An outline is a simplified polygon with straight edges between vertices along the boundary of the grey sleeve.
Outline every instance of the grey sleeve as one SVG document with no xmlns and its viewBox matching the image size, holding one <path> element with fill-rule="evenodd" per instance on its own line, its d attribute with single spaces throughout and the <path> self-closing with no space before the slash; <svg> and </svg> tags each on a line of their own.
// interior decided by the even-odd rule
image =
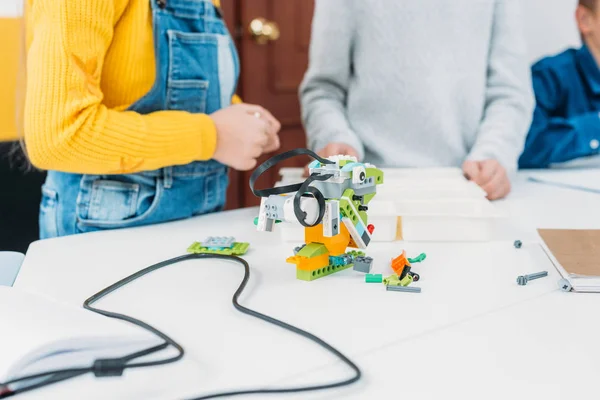
<svg viewBox="0 0 600 400">
<path fill-rule="evenodd" d="M 520 0 L 496 0 L 488 65 L 485 110 L 475 143 L 468 157 L 472 160 L 496 159 L 511 173 L 516 171 L 518 159 L 524 147 L 524 142 L 532 120 L 534 102 L 530 71 L 523 29 Z"/>
<path fill-rule="evenodd" d="M 309 56 L 309 66 L 299 91 L 303 122 L 307 133 L 308 145 L 311 149 L 318 151 L 330 143 L 336 142 L 348 144 L 357 150 L 361 159 L 365 156 L 362 142 L 352 129 L 347 117 L 346 101 L 348 88 L 351 77 L 352 52 L 354 32 L 354 14 L 351 0 L 316 0 L 312 26 L 312 32 Z"/>
</svg>

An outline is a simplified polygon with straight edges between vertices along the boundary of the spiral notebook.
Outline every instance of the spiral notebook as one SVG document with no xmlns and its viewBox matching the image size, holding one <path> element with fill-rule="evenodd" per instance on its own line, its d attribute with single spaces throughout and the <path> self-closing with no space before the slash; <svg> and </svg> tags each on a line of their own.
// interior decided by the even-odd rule
<svg viewBox="0 0 600 400">
<path fill-rule="evenodd" d="M 546 246 L 549 255 L 561 275 L 569 281 L 574 291 L 583 292 L 600 292 L 600 230 L 562 230 L 540 229 L 538 231 Z"/>
</svg>

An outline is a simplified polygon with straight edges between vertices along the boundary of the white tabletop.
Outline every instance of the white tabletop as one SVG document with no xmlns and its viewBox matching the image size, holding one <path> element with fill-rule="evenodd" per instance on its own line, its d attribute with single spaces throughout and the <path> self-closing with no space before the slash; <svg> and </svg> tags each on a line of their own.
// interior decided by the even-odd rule
<svg viewBox="0 0 600 400">
<path fill-rule="evenodd" d="M 15 286 L 79 305 L 90 294 L 143 267 L 182 254 L 190 243 L 210 235 L 229 236 L 252 243 L 246 258 L 252 266 L 251 282 L 241 300 L 245 305 L 315 333 L 355 360 L 363 370 L 364 380 L 348 388 L 312 395 L 302 394 L 291 398 L 384 398 L 395 392 L 416 399 L 447 398 L 598 398 L 594 383 L 600 371 L 598 364 L 600 327 L 594 318 L 600 306 L 600 295 L 564 293 L 556 288 L 559 276 L 538 244 L 535 228 L 600 228 L 599 195 L 529 182 L 523 173 L 516 180 L 511 197 L 496 204 L 512 215 L 503 240 L 486 243 L 374 243 L 367 251 L 375 260 L 374 272 L 389 274 L 389 260 L 405 249 L 411 256 L 426 251 L 428 260 L 414 268 L 421 276 L 422 294 L 385 292 L 383 285 L 365 285 L 363 275 L 348 270 L 311 283 L 295 280 L 295 267 L 284 262 L 294 246 L 281 242 L 277 234 L 257 233 L 252 223 L 257 209 L 245 209 L 156 226 L 83 235 L 38 242 L 31 246 Z M 241 265 L 206 260 L 188 262 L 155 273 L 100 302 L 100 307 L 133 315 L 162 329 L 184 345 L 188 353 L 182 363 L 150 370 L 127 372 L 123 379 L 98 380 L 89 376 L 32 393 L 22 398 L 137 398 L 170 399 L 225 390 L 262 386 L 322 382 L 351 374 L 328 354 L 301 338 L 234 311 L 230 298 L 242 277 Z M 550 276 L 520 288 L 515 282 L 517 275 L 548 269 Z M 524 247 L 517 251 L 512 245 L 514 239 L 523 239 Z"/>
</svg>

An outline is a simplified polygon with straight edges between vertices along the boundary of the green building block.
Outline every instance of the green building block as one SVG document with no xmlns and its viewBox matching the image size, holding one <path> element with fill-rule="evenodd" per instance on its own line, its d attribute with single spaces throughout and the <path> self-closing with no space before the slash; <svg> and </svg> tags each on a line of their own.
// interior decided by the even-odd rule
<svg viewBox="0 0 600 400">
<path fill-rule="evenodd" d="M 307 281 L 312 281 L 341 271 L 353 267 L 353 264 L 347 264 L 349 265 L 338 266 L 334 266 L 330 265 L 314 271 L 307 271 L 296 269 L 296 278 L 300 280 Z"/>
<path fill-rule="evenodd" d="M 413 280 L 412 276 L 408 275 L 404 278 L 400 280 L 397 275 L 390 275 L 390 276 L 383 279 L 383 283 L 387 286 L 409 286 L 413 281 Z"/>
<path fill-rule="evenodd" d="M 414 263 L 418 263 L 423 261 L 426 259 L 426 255 L 425 253 L 421 253 L 420 255 L 415 258 L 408 258 L 408 262 L 412 264 Z"/>
<path fill-rule="evenodd" d="M 309 243 L 300 250 L 297 254 L 297 256 L 302 256 L 307 258 L 311 258 L 319 256 L 328 253 L 327 247 L 325 245 L 318 243 Z"/>
<path fill-rule="evenodd" d="M 231 255 L 240 256 L 245 254 L 249 247 L 249 243 L 235 242 L 231 248 L 220 249 L 218 250 L 213 250 L 202 246 L 202 244 L 198 242 L 194 242 L 193 244 L 188 247 L 187 252 L 194 254 L 208 254 Z"/>
<path fill-rule="evenodd" d="M 366 171 L 366 176 L 367 178 L 372 177 L 374 177 L 376 185 L 382 184 L 384 181 L 384 176 L 383 171 L 380 170 L 375 168 L 367 168 Z"/>
<path fill-rule="evenodd" d="M 364 257 L 366 254 L 364 252 L 356 250 L 352 250 L 347 252 L 346 251 L 345 255 L 349 255 L 353 257 L 353 258 L 360 257 Z"/>
<path fill-rule="evenodd" d="M 368 283 L 381 283 L 383 282 L 383 278 L 382 274 L 367 274 L 365 277 L 365 282 Z"/>
</svg>

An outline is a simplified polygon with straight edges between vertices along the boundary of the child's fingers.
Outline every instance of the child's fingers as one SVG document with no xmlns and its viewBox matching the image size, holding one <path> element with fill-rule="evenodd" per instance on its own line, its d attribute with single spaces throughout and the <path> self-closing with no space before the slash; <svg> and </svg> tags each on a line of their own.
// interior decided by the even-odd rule
<svg viewBox="0 0 600 400">
<path fill-rule="evenodd" d="M 502 185 L 503 184 L 504 176 L 503 174 L 498 172 L 489 179 L 488 182 L 483 185 L 482 186 L 483 189 L 487 194 L 490 199 L 495 196 Z"/>
<path fill-rule="evenodd" d="M 497 174 L 501 168 L 499 163 L 495 160 L 486 160 L 481 162 L 481 168 L 478 183 L 482 187 L 486 185 L 493 179 L 494 179 Z"/>
<path fill-rule="evenodd" d="M 271 129 L 276 133 L 280 131 L 281 125 L 279 121 L 266 109 L 261 106 L 255 105 L 246 105 L 248 113 L 253 115 L 258 118 L 262 119 L 267 122 Z"/>
<path fill-rule="evenodd" d="M 511 187 L 509 179 L 505 176 L 504 177 L 501 182 L 492 192 L 488 194 L 488 199 L 491 200 L 496 200 L 505 197 L 510 191 Z"/>
<path fill-rule="evenodd" d="M 463 171 L 466 178 L 477 183 L 479 178 L 480 172 L 479 162 L 475 161 L 465 161 L 463 165 Z"/>
</svg>

